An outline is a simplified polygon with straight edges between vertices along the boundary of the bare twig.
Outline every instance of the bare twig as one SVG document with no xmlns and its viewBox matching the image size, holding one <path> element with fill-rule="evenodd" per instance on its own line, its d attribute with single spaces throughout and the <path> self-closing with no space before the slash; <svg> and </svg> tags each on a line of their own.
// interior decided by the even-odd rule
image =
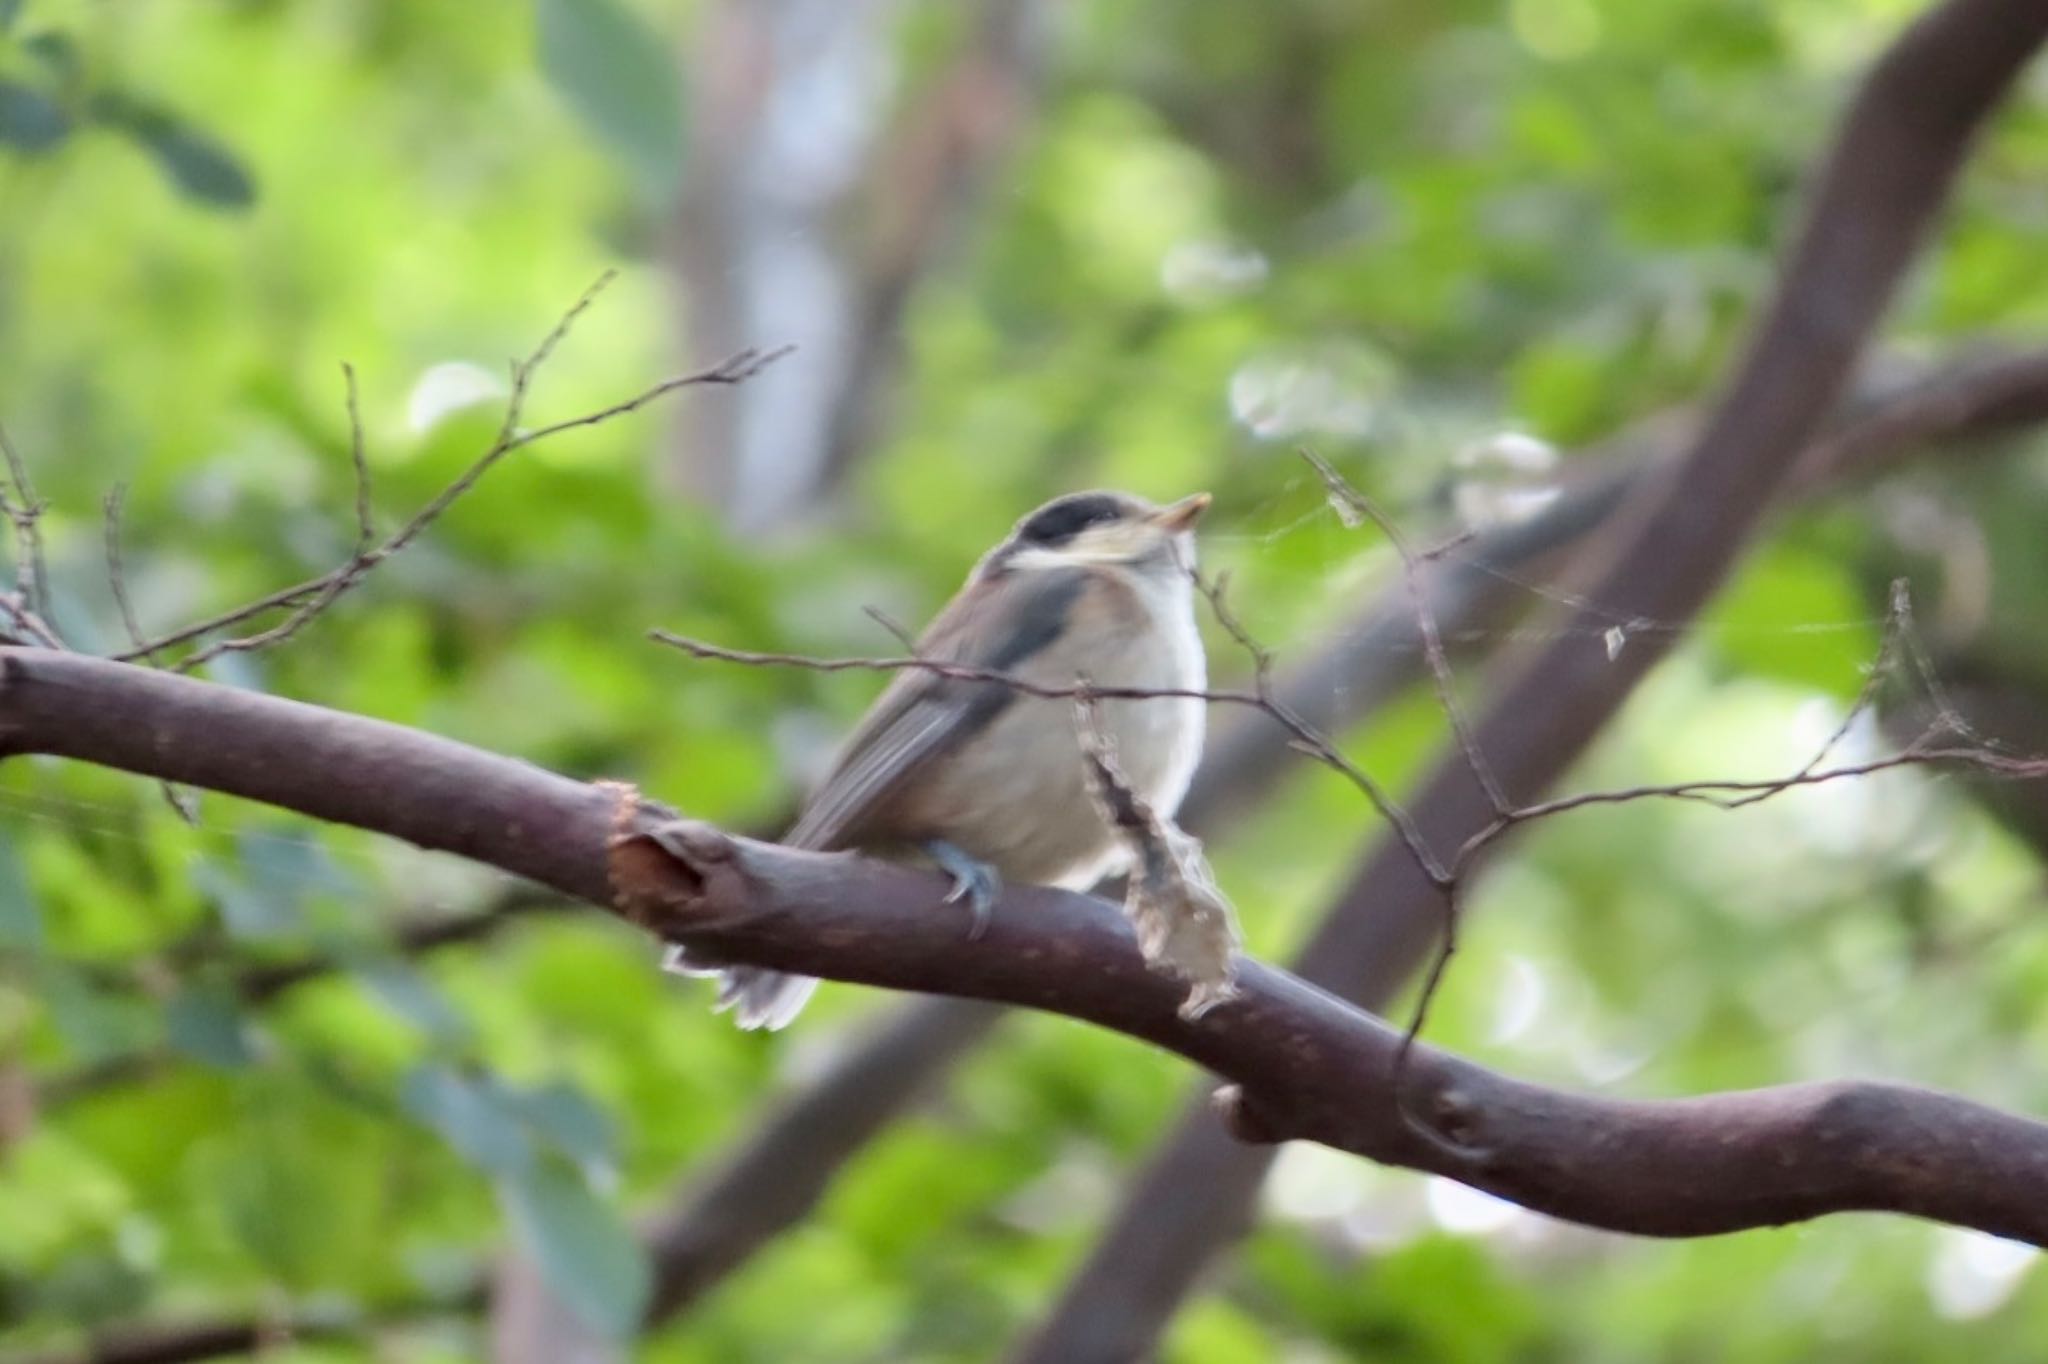
<svg viewBox="0 0 2048 1364">
<path fill-rule="evenodd" d="M 1330 738 L 1277 700 L 1272 689 L 1272 657 L 1225 600 L 1226 579 L 1191 575 L 1222 626 L 1253 658 L 1253 689 L 1103 687 L 1086 678 L 1065 685 L 1034 682 L 1004 671 L 916 656 L 831 659 L 735 650 L 653 629 L 649 637 L 696 657 L 757 666 L 788 666 L 816 672 L 921 670 L 952 679 L 991 682 L 1036 697 L 1073 699 L 1082 707 L 1085 752 L 1087 708 L 1099 700 L 1180 697 L 1257 709 L 1287 728 L 1296 749 L 1354 778 L 1437 893 L 1442 911 L 1436 942 L 1394 1060 L 1393 1091 L 1402 1116 L 1424 1142 L 1444 1142 L 1440 1125 L 1410 1109 L 1406 1070 L 1457 949 L 1462 883 L 1487 848 L 1519 826 L 1578 809 L 1661 798 L 1698 801 L 1729 809 L 1755 804 L 1794 789 L 1911 765 L 1952 763 L 2006 778 L 2029 779 L 2048 774 L 2048 759 L 2012 757 L 1985 745 L 1933 747 L 1933 732 L 1889 757 L 1832 768 L 1821 767 L 1874 699 L 1901 644 L 1914 657 L 1925 660 L 1911 629 L 1910 600 L 1904 581 L 1897 583 L 1878 655 L 1849 714 L 1800 768 L 1785 776 L 1760 780 L 1710 779 L 1591 792 L 1520 805 L 1509 800 L 1486 762 L 1461 708 L 1414 554 L 1396 524 L 1311 451 L 1303 451 L 1337 499 L 1382 530 L 1397 550 L 1436 695 L 1454 731 L 1457 750 L 1491 806 L 1491 818 L 1467 838 L 1448 865 L 1438 862 L 1409 813 L 1341 752 Z M 1936 715 L 1952 713 L 1935 693 Z M 1961 721 L 1939 720 L 1953 734 Z"/>
<path fill-rule="evenodd" d="M 1412 816 L 1339 750 L 1331 738 L 1280 701 L 1272 692 L 1272 655 L 1251 633 L 1225 599 L 1226 578 L 1209 581 L 1196 574 L 1195 581 L 1225 630 L 1252 655 L 1254 688 L 1107 687 L 1084 678 L 1068 685 L 1039 682 L 1002 670 L 918 656 L 823 658 L 791 653 L 736 650 L 655 628 L 649 638 L 701 659 L 820 672 L 918 670 L 954 680 L 987 682 L 1038 698 L 1075 700 L 1187 698 L 1262 711 L 1286 728 L 1296 749 L 1350 777 L 1366 793 L 1401 845 L 1442 898 L 1444 915 L 1439 941 L 1408 1028 L 1409 1043 L 1419 1034 L 1456 944 L 1455 915 L 1461 881 L 1489 846 L 1523 824 L 1588 806 L 1661 798 L 1693 800 L 1733 809 L 1760 802 L 1791 789 L 1920 763 L 1961 763 L 1995 775 L 2028 778 L 2042 774 L 2042 760 L 2008 756 L 1987 745 L 1935 747 L 1921 742 L 1885 759 L 1823 770 L 1821 766 L 1873 700 L 1899 647 L 1923 658 L 1910 626 L 1910 604 L 1904 583 L 1897 584 L 1880 651 L 1854 707 L 1811 758 L 1790 775 L 1758 780 L 1712 779 L 1593 792 L 1517 805 L 1494 780 L 1456 699 L 1447 661 L 1422 585 L 1413 575 L 1406 580 L 1438 699 L 1456 732 L 1458 752 L 1491 804 L 1492 816 L 1463 842 L 1448 865 L 1440 862 L 1418 830 Z M 1397 528 L 1372 503 L 1331 471 L 1332 489 L 1344 488 L 1348 502 L 1387 533 L 1409 569 L 1418 561 Z M 1329 467 L 1305 451 L 1319 470 Z M 1938 705 L 1937 714 L 1946 717 L 1952 708 Z"/>
<path fill-rule="evenodd" d="M 333 569 L 192 624 L 140 642 L 113 657 L 128 662 L 223 631 L 278 610 L 290 611 L 279 623 L 254 633 L 217 640 L 191 652 L 176 663 L 177 670 L 189 672 L 226 653 L 256 651 L 286 640 L 317 618 L 382 563 L 406 549 L 507 455 L 570 430 L 598 425 L 635 411 L 675 391 L 697 386 L 729 386 L 745 382 L 794 349 L 787 346 L 765 351 L 748 348 L 706 369 L 664 380 L 628 398 L 592 412 L 529 429 L 521 427 L 533 380 L 577 321 L 616 275 L 608 271 L 580 296 L 527 356 L 510 364 L 510 390 L 499 426 L 491 444 L 445 487 L 381 542 L 376 540 L 355 370 L 344 364 L 350 431 L 350 452 L 355 481 L 356 542 L 348 558 Z"/>
<path fill-rule="evenodd" d="M 0 453 L 6 464 L 8 488 L 0 491 L 0 510 L 12 527 L 15 550 L 15 582 L 11 592 L 0 598 L 0 609 L 5 609 L 31 642 L 53 648 L 66 647 L 50 622 L 47 578 L 40 527 L 45 505 L 37 498 L 25 463 L 4 427 L 0 425 Z"/>
<path fill-rule="evenodd" d="M 126 484 L 116 483 L 103 498 L 104 526 L 104 545 L 110 590 L 129 639 L 138 647 L 144 643 L 144 637 L 128 591 L 121 545 L 121 519 L 126 497 Z M 159 782 L 159 789 L 170 808 L 189 826 L 198 825 L 198 812 L 195 798 L 168 782 Z M 145 654 L 145 661 L 154 666 L 156 662 L 155 652 Z"/>
<path fill-rule="evenodd" d="M 41 616 L 48 616 L 47 575 L 44 563 L 39 521 L 45 507 L 36 495 L 25 463 L 4 427 L 0 425 L 0 456 L 4 456 L 12 495 L 4 504 L 5 515 L 13 525 L 16 537 L 16 590 L 22 594 L 26 607 Z"/>
<path fill-rule="evenodd" d="M 141 649 L 146 642 L 128 591 L 121 542 L 120 524 L 126 497 L 126 484 L 116 483 L 103 498 L 104 547 L 110 590 L 125 629 L 133 645 Z M 144 662 L 156 664 L 155 650 L 148 650 L 142 656 Z"/>
<path fill-rule="evenodd" d="M 350 456 L 354 475 L 356 496 L 355 503 L 358 530 L 354 554 L 359 557 L 369 550 L 376 538 L 372 497 L 372 477 L 367 461 L 365 432 L 360 407 L 360 395 L 356 372 L 352 364 L 343 361 L 342 367 L 345 383 L 345 403 L 350 432 Z"/>
<path fill-rule="evenodd" d="M 1457 695 L 1456 686 L 1426 587 L 1421 578 L 1421 563 L 1449 552 L 1458 541 L 1447 542 L 1420 556 L 1412 550 L 1398 526 L 1375 503 L 1311 449 L 1303 448 L 1299 453 L 1318 474 L 1332 498 L 1374 524 L 1386 538 L 1400 559 L 1405 586 L 1412 602 L 1425 657 L 1437 698 L 1472 773 L 1497 811 L 1506 814 L 1513 806 L 1483 753 Z"/>
<path fill-rule="evenodd" d="M 865 614 L 879 625 L 888 633 L 905 649 L 914 653 L 917 649 L 916 638 L 907 628 L 881 608 L 871 605 L 865 605 L 862 609 Z"/>
<path fill-rule="evenodd" d="M 1425 874 L 1437 880 L 1449 875 L 1405 813 L 1379 783 L 1342 752 L 1331 739 L 1270 692 L 1270 677 L 1263 679 L 1265 690 L 1113 686 L 1083 680 L 1068 684 L 1040 683 L 1007 671 L 918 656 L 824 658 L 792 653 L 737 650 L 657 628 L 648 630 L 648 638 L 694 657 L 751 666 L 783 666 L 818 672 L 919 670 L 952 680 L 992 683 L 1040 699 L 1197 699 L 1206 703 L 1249 707 L 1265 713 L 1287 730 L 1300 750 L 1342 774 L 1354 784 L 1395 831 Z M 1221 601 L 1221 590 L 1205 587 L 1213 606 Z M 1224 618 L 1243 631 L 1225 607 Z"/>
</svg>

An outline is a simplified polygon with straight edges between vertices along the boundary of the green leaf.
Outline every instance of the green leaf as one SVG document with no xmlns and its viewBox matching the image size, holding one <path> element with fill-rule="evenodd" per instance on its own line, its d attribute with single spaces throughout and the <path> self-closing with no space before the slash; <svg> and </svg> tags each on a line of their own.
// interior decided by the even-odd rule
<svg viewBox="0 0 2048 1364">
<path fill-rule="evenodd" d="M 0 0 L 0 33 L 9 32 L 16 20 L 26 0 Z"/>
<path fill-rule="evenodd" d="M 499 1187 L 521 1239 L 538 1264 L 547 1283 L 589 1328 L 613 1339 L 630 1339 L 642 1322 L 651 1289 L 651 1273 L 644 1250 L 624 1219 L 610 1203 L 597 1197 L 572 1171 L 557 1162 L 542 1162 Z"/>
<path fill-rule="evenodd" d="M 310 891 L 323 890 L 346 893 L 354 889 L 351 879 L 329 856 L 324 846 L 314 835 L 302 829 L 281 830 L 275 826 L 240 830 L 236 842 L 238 856 L 250 885 L 258 892 L 280 902 L 298 904 Z"/>
<path fill-rule="evenodd" d="M 615 1140 L 609 1117 L 580 1088 L 564 1080 L 513 1095 L 513 1105 L 534 1131 L 572 1159 L 587 1166 L 608 1167 L 614 1160 Z"/>
<path fill-rule="evenodd" d="M 54 75 L 66 82 L 76 81 L 81 75 L 82 61 L 75 41 L 66 33 L 55 31 L 43 31 L 22 40 L 22 49 L 42 63 Z"/>
<path fill-rule="evenodd" d="M 231 937 L 245 942 L 276 942 L 299 938 L 305 926 L 295 897 L 264 893 L 251 887 L 241 876 L 220 861 L 204 860 L 192 864 L 189 875 L 195 889 L 213 901 Z"/>
<path fill-rule="evenodd" d="M 464 1075 L 446 1066 L 426 1065 L 413 1070 L 402 1084 L 401 1101 L 407 1112 L 434 1129 L 469 1163 L 496 1175 L 514 1175 L 528 1170 L 533 1165 L 533 1149 L 524 1125 L 504 1091 L 486 1079 Z"/>
<path fill-rule="evenodd" d="M 618 0 L 537 0 L 538 47 L 541 69 L 560 94 L 611 149 L 649 199 L 665 206 L 679 187 L 684 149 L 682 89 L 671 45 Z"/>
<path fill-rule="evenodd" d="M 186 988 L 170 1001 L 166 1011 L 166 1038 L 172 1047 L 202 1062 L 228 1070 L 248 1065 L 255 1057 L 238 1004 L 232 995 L 216 987 L 196 986 Z"/>
<path fill-rule="evenodd" d="M 62 107 L 51 97 L 26 85 L 0 77 L 0 144 L 10 145 L 30 154 L 47 152 L 64 140 L 71 130 L 71 120 Z"/>
<path fill-rule="evenodd" d="M 137 998 L 99 989 L 88 978 L 68 966 L 46 960 L 46 968 L 38 976 L 39 993 L 60 1035 L 80 1061 L 89 1064 L 137 1049 L 151 1040 L 152 1022 L 149 1009 Z"/>
<path fill-rule="evenodd" d="M 356 969 L 356 977 L 394 1012 L 430 1037 L 444 1042 L 459 1043 L 468 1039 L 470 1030 L 467 1020 L 425 975 L 403 961 L 387 959 L 368 962 Z"/>
<path fill-rule="evenodd" d="M 176 127 L 143 140 L 176 186 L 191 199 L 223 208 L 242 209 L 254 203 L 255 195 L 254 182 L 230 151 L 209 137 L 189 127 Z"/>
<path fill-rule="evenodd" d="M 96 122 L 126 133 L 149 153 L 177 188 L 189 198 L 217 207 L 240 210 L 255 201 L 254 180 L 228 148 L 166 109 L 117 92 L 97 96 L 90 109 Z"/>
<path fill-rule="evenodd" d="M 12 839 L 0 834 L 0 948 L 35 951 L 43 944 L 43 930 L 38 902 Z"/>
</svg>

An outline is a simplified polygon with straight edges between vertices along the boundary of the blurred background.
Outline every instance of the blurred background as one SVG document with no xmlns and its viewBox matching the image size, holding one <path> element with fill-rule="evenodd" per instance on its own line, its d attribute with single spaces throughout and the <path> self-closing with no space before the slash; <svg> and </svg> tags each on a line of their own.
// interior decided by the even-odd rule
<svg viewBox="0 0 2048 1364">
<path fill-rule="evenodd" d="M 621 272 L 536 379 L 530 424 L 584 414 L 750 345 L 799 347 L 759 377 L 525 448 L 290 645 L 212 663 L 207 676 L 429 729 L 585 778 L 624 778 L 698 817 L 771 833 L 879 681 L 693 662 L 644 642 L 654 624 L 741 647 L 868 655 L 896 647 L 863 607 L 922 622 L 1017 515 L 1057 491 L 1215 492 L 1203 553 L 1283 668 L 1329 658 L 1400 576 L 1382 541 L 1336 514 L 1295 449 L 1312 444 L 1425 542 L 1474 531 L 1446 566 L 1532 526 L 1546 553 L 1476 571 L 1487 601 L 1451 633 L 1474 691 L 1492 652 L 1548 633 L 1556 572 L 1595 529 L 1544 522 L 1591 483 L 1669 449 L 1738 346 L 1811 163 L 1858 72 L 1915 10 L 1901 0 L 1547 0 L 1189 5 L 1156 0 L 408 0 L 0 0 L 0 419 L 45 500 L 55 624 L 82 650 L 125 646 L 105 567 L 101 497 L 124 483 L 126 582 L 145 630 L 162 632 L 342 562 L 355 534 L 342 362 L 356 366 L 378 525 L 395 528 L 491 444 L 508 372 L 602 270 Z M 41 759 L 0 766 L 0 1359 L 84 1359 L 89 1340 L 223 1323 L 218 1349 L 117 1356 L 430 1363 L 482 1358 L 520 1292 L 564 1303 L 590 1354 L 656 1361 L 991 1360 L 1041 1320 L 1197 1076 L 1130 1040 L 1051 1017 L 1010 1017 L 851 1160 L 814 1212 L 714 1288 L 637 1336 L 651 1271 L 633 1225 L 841 1059 L 893 1000 L 835 984 L 789 1033 L 741 1036 L 626 927 L 449 860 L 209 795 L 189 828 L 149 782 Z M 1839 1075 L 1897 1077 L 2032 1114 L 2048 1109 L 2048 940 L 2040 913 L 2048 792 L 1903 770 L 1726 813 L 1665 801 L 1578 813 L 1533 830 L 1482 884 L 1430 1037 L 1510 1073 L 1602 1094 L 1657 1097 Z M 1280 1153 L 1249 1239 L 1217 1260 L 1160 1345 L 1170 1362 L 2038 1359 L 2048 1286 L 2028 1248 L 1897 1218 L 1860 1217 L 1677 1244 L 1572 1229 L 1449 1183 L 1295 1146 Z M 1920 635 L 1961 710 L 2020 749 L 2048 749 L 2048 444 L 2018 420 L 1900 449 L 1801 498 L 1699 622 L 1617 621 L 1589 650 L 1666 629 L 1677 644 L 1571 781 L 1572 788 L 1789 773 L 1841 722 L 1878 651 L 1890 580 L 1911 579 Z M 1873 402 L 1966 363 L 2030 356 L 2048 318 L 2048 90 L 2038 74 L 1996 125 L 1858 383 Z M 1285 960 L 1378 830 L 1353 787 L 1294 759 L 1207 836 L 1255 952 Z M 1345 749 L 1399 789 L 1444 742 L 1443 714 L 1421 685 L 1347 706 L 1343 668 L 1327 683 Z M 1873 757 L 1911 735 L 1927 689 L 1902 675 L 1843 751 Z M 1344 665 L 1414 674 L 1413 648 L 1390 645 Z M 1213 672 L 1241 678 L 1246 657 L 1212 628 Z"/>
</svg>

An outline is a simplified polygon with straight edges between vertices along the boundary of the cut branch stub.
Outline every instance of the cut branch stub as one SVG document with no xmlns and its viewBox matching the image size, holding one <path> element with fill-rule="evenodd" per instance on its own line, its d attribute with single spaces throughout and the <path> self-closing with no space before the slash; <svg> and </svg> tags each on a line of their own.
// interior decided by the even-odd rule
<svg viewBox="0 0 2048 1364">
<path fill-rule="evenodd" d="M 620 911 L 632 922 L 668 941 L 681 942 L 697 930 L 716 927 L 714 905 L 733 902 L 745 893 L 732 887 L 713 884 L 744 877 L 732 838 L 713 826 L 692 820 L 668 820 L 650 827 L 624 830 L 610 840 L 607 858 L 608 876 Z"/>
</svg>

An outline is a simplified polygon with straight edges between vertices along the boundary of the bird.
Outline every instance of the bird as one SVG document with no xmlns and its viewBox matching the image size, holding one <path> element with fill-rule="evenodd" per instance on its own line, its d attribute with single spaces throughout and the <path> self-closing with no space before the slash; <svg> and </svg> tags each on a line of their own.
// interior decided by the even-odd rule
<svg viewBox="0 0 2048 1364">
<path fill-rule="evenodd" d="M 1203 742 L 1206 660 L 1195 618 L 1194 527 L 1212 502 L 1205 491 L 1159 506 L 1125 491 L 1087 491 L 1058 496 L 1018 520 L 1007 537 L 985 554 L 915 644 L 919 659 L 1002 673 L 1042 687 L 1140 688 L 1178 695 L 1101 700 L 1101 725 L 1134 792 L 1170 819 L 1191 782 Z M 1028 695 L 997 680 L 962 678 L 908 666 L 888 685 L 852 732 L 781 842 L 799 849 L 852 852 L 901 863 L 934 866 L 953 880 L 946 903 L 966 902 L 970 936 L 981 936 L 1005 881 L 1086 891 L 1127 862 L 1128 853 L 1091 796 L 1072 700 Z M 669 948 L 667 970 L 720 978 L 716 1005 L 745 1030 L 778 1030 L 795 1019 L 819 981 L 750 966 L 727 967 L 693 961 L 686 947 Z"/>
</svg>

